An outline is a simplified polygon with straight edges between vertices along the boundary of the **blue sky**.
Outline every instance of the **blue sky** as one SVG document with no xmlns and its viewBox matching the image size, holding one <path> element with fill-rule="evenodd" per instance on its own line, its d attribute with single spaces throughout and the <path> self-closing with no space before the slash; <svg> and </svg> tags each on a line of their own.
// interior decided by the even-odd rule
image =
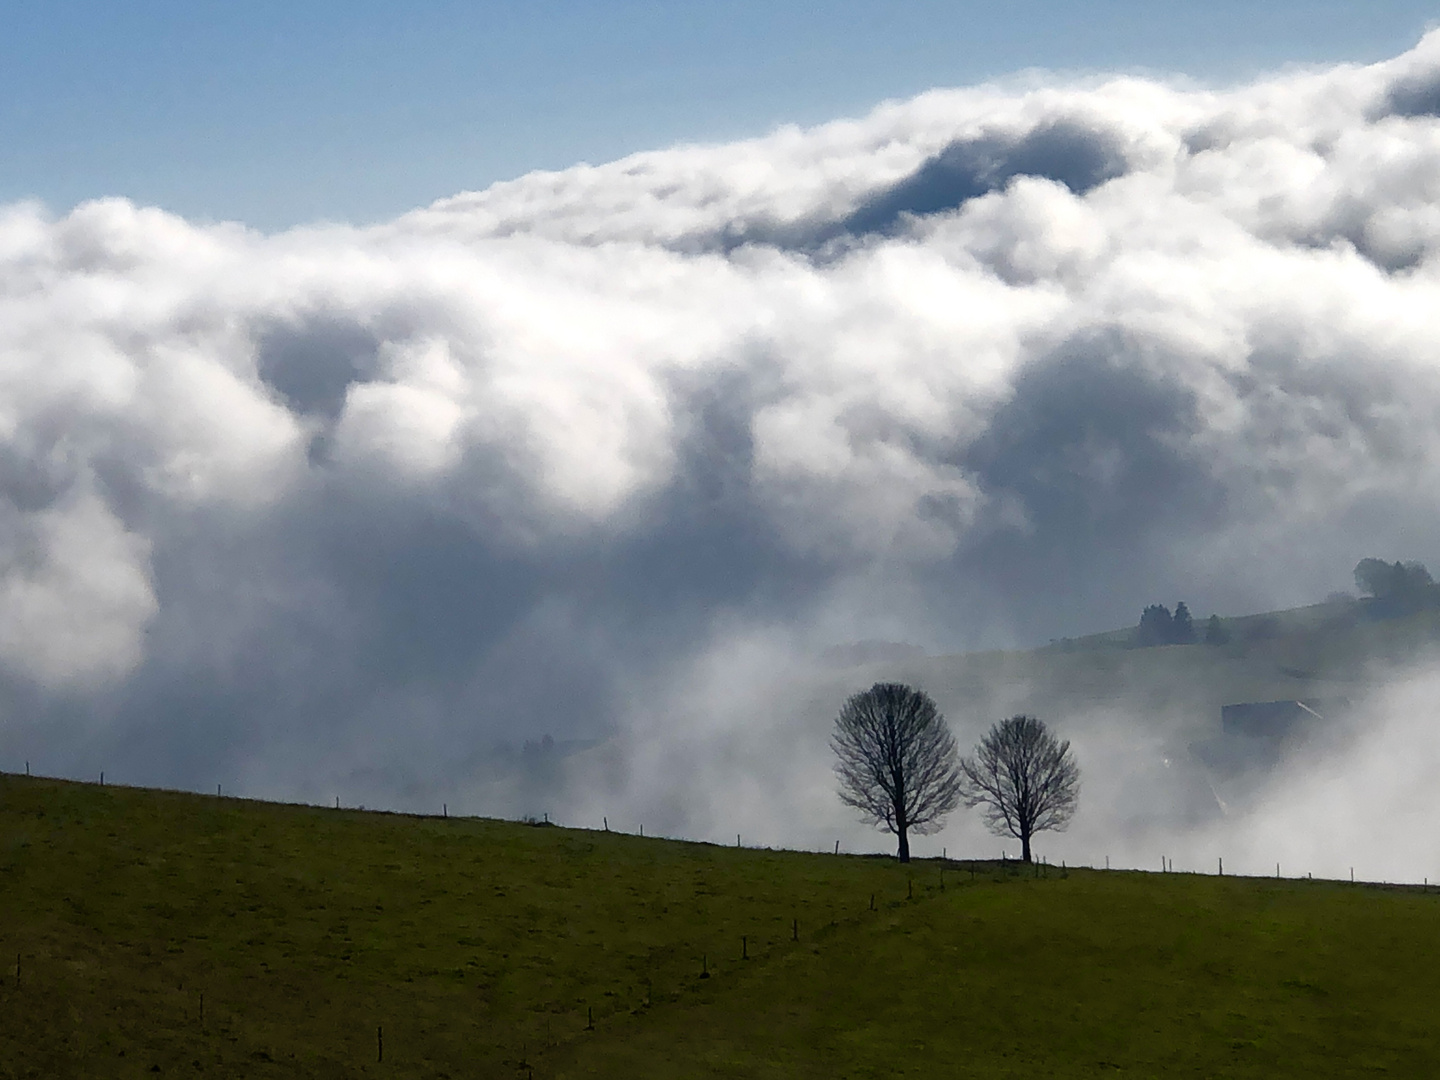
<svg viewBox="0 0 1440 1080">
<path fill-rule="evenodd" d="M 980 4 L 916 0 L 814 4 L 751 0 L 723 3 L 550 0 L 504 3 L 251 0 L 244 4 L 167 0 L 57 0 L 24 4 L 8 0 L 0 46 L 0 200 L 36 197 L 58 212 L 91 197 L 117 193 L 201 219 L 236 218 L 267 230 L 316 219 L 372 220 L 533 169 L 612 159 L 634 150 L 762 133 L 783 122 L 811 123 L 864 111 L 881 99 L 990 78 L 1032 66 L 1069 70 L 1136 69 L 1224 82 L 1288 63 L 1378 59 L 1406 49 L 1440 13 L 1434 2 L 1266 3 L 1045 2 Z"/>
</svg>

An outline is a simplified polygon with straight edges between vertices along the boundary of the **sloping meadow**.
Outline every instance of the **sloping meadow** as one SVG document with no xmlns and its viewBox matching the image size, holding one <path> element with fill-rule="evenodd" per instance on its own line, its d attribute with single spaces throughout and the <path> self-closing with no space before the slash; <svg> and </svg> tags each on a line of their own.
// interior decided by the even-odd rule
<svg viewBox="0 0 1440 1080">
<path fill-rule="evenodd" d="M 427 818 L 283 805 L 2 776 L 0 789 L 0 1077 L 195 1075 L 301 1077 L 615 1076 L 881 1076 L 903 1071 L 988 1076 L 1091 1076 L 1116 1067 L 1166 1075 L 1339 1075 L 1376 1069 L 1420 1076 L 1433 1060 L 1440 977 L 1426 946 L 1440 932 L 1440 896 L 1422 889 L 927 861 L 902 867 L 893 860 L 733 848 L 488 820 Z"/>
</svg>

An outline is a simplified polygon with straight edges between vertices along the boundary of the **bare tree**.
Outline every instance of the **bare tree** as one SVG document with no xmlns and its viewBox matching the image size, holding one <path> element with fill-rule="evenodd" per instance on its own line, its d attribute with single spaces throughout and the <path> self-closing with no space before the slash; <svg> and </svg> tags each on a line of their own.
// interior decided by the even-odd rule
<svg viewBox="0 0 1440 1080">
<path fill-rule="evenodd" d="M 977 746 L 975 756 L 960 760 L 962 796 L 969 807 L 982 807 L 988 827 L 998 835 L 1010 835 L 1021 841 L 1025 863 L 1031 861 L 1031 838 L 1034 833 L 1049 830 L 1062 831 L 1073 817 L 1079 794 L 1080 774 L 1068 741 L 1059 741 L 1039 719 L 1019 714 L 994 725 Z"/>
<path fill-rule="evenodd" d="M 898 837 L 898 855 L 901 862 L 910 861 L 908 833 L 927 834 L 940 830 L 945 816 L 959 804 L 960 782 L 955 741 L 934 701 L 925 693 L 897 683 L 877 683 L 868 690 L 854 694 L 844 704 L 837 719 L 831 745 L 838 758 L 835 770 L 839 779 L 841 801 L 861 811 L 868 823 L 884 826 Z"/>
</svg>

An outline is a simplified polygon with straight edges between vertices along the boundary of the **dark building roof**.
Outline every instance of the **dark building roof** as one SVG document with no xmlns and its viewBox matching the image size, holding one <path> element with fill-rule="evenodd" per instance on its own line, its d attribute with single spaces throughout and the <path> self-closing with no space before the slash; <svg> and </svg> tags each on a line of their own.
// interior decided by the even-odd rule
<svg viewBox="0 0 1440 1080">
<path fill-rule="evenodd" d="M 1221 706 L 1222 729 L 1225 734 L 1272 738 L 1280 738 L 1308 729 L 1333 716 L 1347 703 L 1340 699 L 1320 699 L 1240 703 Z"/>
</svg>

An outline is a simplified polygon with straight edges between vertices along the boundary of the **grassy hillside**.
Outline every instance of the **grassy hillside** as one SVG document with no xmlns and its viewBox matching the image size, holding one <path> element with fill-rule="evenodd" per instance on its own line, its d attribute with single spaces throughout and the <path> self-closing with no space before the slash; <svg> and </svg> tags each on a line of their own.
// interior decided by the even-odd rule
<svg viewBox="0 0 1440 1080">
<path fill-rule="evenodd" d="M 1230 639 L 1225 645 L 1192 644 L 1134 648 L 1132 628 L 1061 641 L 1030 651 L 985 652 L 874 664 L 846 673 L 846 685 L 860 684 L 873 677 L 898 678 L 922 686 L 934 696 L 953 723 L 983 727 L 1011 712 L 1031 712 L 1064 726 L 1070 719 L 1109 712 L 1144 722 L 1144 726 L 1186 741 L 1219 731 L 1220 706 L 1233 702 L 1340 697 L 1358 700 L 1410 663 L 1435 657 L 1440 647 L 1440 608 L 1430 608 L 1401 617 L 1375 618 L 1363 602 L 1343 601 L 1222 620 Z"/>
<path fill-rule="evenodd" d="M 1020 868 L 981 864 L 941 864 L 727 848 L 509 823 L 350 812 L 0 776 L 0 958 L 0 984 L 0 1076 L 501 1077 L 1031 1075 L 1293 1076 L 1427 1073 L 1440 1047 L 1433 1030 L 1440 980 L 1431 950 L 1440 933 L 1440 896 L 1419 891 L 1323 883 L 1080 871 L 1036 877 Z"/>
</svg>

